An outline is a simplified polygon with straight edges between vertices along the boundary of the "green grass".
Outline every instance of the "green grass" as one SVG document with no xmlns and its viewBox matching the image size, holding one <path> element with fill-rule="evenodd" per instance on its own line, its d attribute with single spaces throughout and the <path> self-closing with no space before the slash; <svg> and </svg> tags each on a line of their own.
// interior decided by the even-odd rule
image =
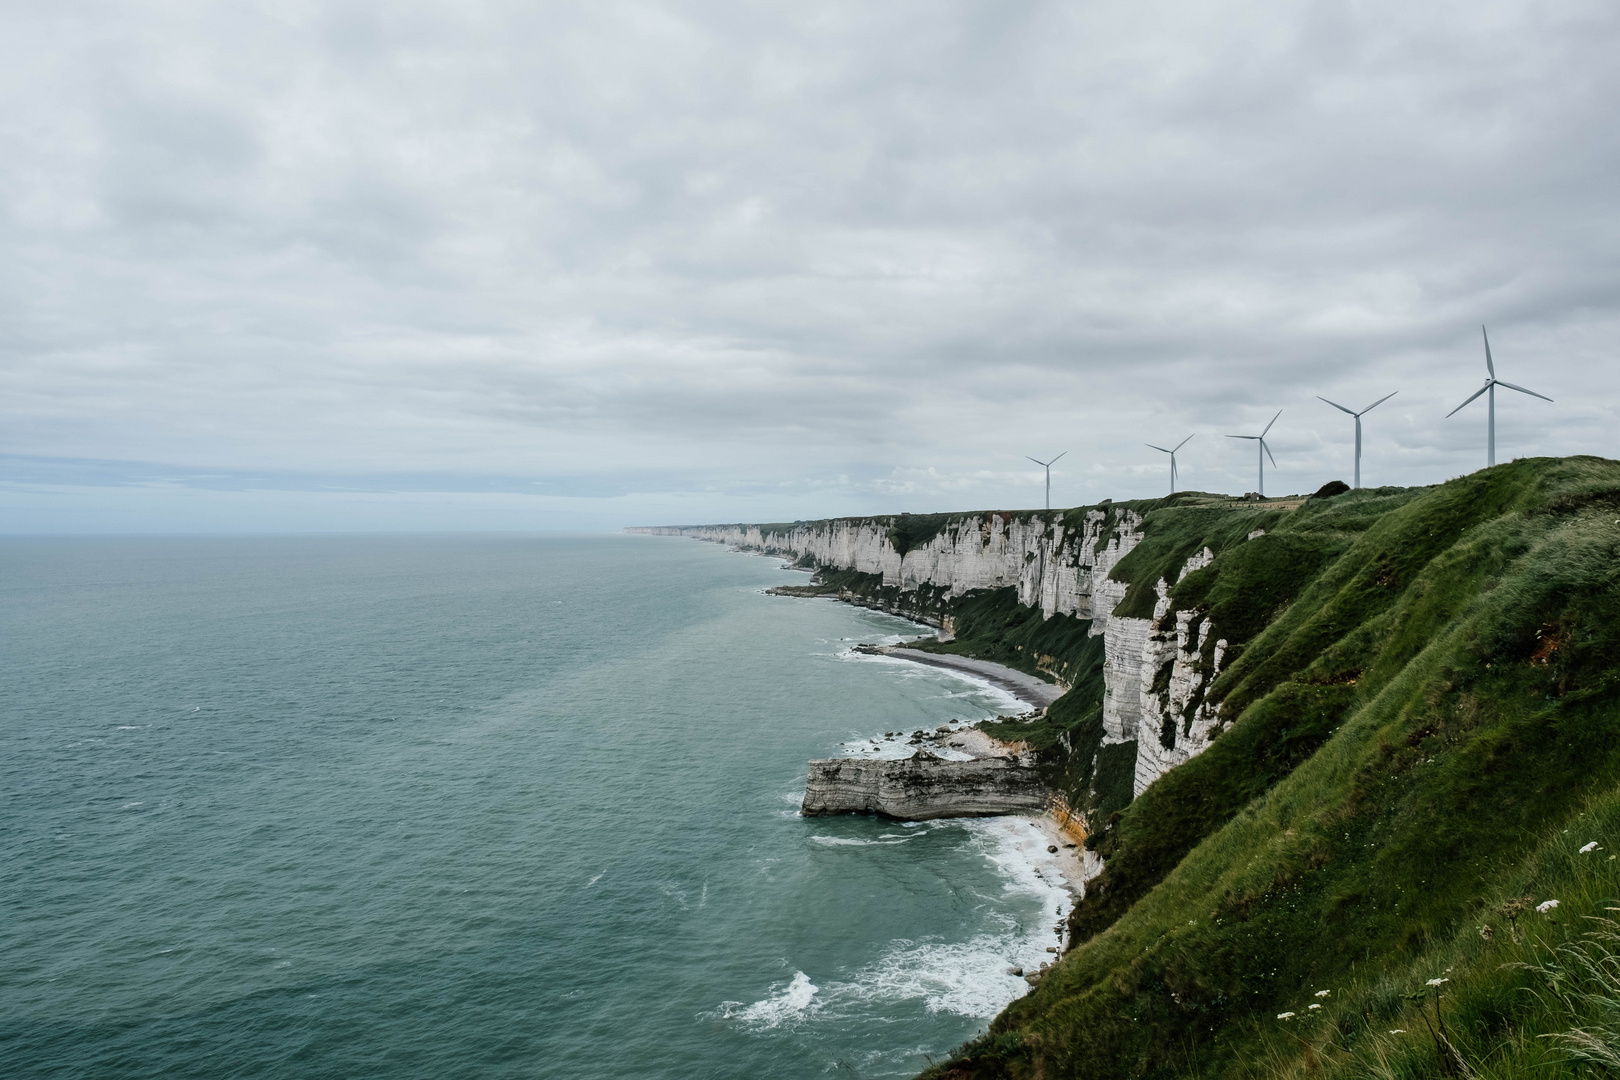
<svg viewBox="0 0 1620 1080">
<path fill-rule="evenodd" d="M 1202 545 L 1218 552 L 1213 566 L 1185 577 L 1171 593 L 1173 604 L 1212 621 L 1237 655 L 1209 689 L 1226 725 L 1209 750 L 1166 775 L 1116 815 L 1095 840 L 1109 867 L 1075 915 L 1076 945 L 1039 988 L 1000 1015 L 987 1035 L 926 1075 L 941 1078 L 1136 1077 L 1597 1075 L 1608 1067 L 1575 1059 L 1578 1029 L 1593 1032 L 1584 1052 L 1601 1055 L 1616 986 L 1602 982 L 1617 940 L 1579 936 L 1620 894 L 1620 863 L 1574 853 L 1589 838 L 1620 852 L 1620 463 L 1577 458 L 1512 462 L 1431 489 L 1365 491 L 1314 501 L 1288 513 L 1167 504 L 1146 511 L 1151 548 L 1117 571 L 1134 585 L 1166 576 Z M 1085 695 L 1048 713 L 1048 767 L 1071 782 L 1088 772 L 1094 795 L 1120 770 L 1096 750 L 1082 762 L 1093 712 Z M 1561 899 L 1555 920 L 1533 915 L 1518 943 L 1493 914 L 1509 896 Z M 1439 1010 L 1454 1050 L 1441 1054 L 1408 994 L 1444 976 Z M 1244 514 L 1275 514 L 1271 525 L 1243 528 Z M 1494 919 L 1491 942 L 1477 928 Z"/>
</svg>

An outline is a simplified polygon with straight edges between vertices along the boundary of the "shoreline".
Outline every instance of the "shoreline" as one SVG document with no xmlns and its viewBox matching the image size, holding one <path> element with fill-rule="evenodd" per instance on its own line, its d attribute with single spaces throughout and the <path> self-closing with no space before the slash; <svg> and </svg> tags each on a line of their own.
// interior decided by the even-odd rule
<svg viewBox="0 0 1620 1080">
<path fill-rule="evenodd" d="M 1022 702 L 1042 711 L 1067 692 L 1067 688 L 999 663 L 951 654 L 941 654 L 899 646 L 859 646 L 857 650 L 872 655 L 888 656 L 976 676 L 1011 694 Z"/>
<path fill-rule="evenodd" d="M 1051 883 L 1063 889 L 1070 897 L 1069 908 L 1083 899 L 1088 878 L 1083 835 L 1074 836 L 1051 808 L 1045 811 L 990 815 L 991 819 L 1025 823 L 1041 838 L 1039 844 L 1024 840 L 1016 845 L 1045 880 L 1044 870 L 1051 869 Z M 996 662 L 949 654 L 933 653 L 900 645 L 856 645 L 854 651 L 941 668 L 987 682 L 1041 713 L 1070 689 Z M 971 724 L 964 724 L 938 741 L 957 740 L 951 748 L 969 759 L 1018 756 L 1024 752 L 1023 744 L 995 739 Z M 802 598 L 825 598 L 846 603 L 851 602 L 818 586 L 779 586 L 768 589 L 769 594 Z M 802 569 L 783 559 L 781 569 Z M 1067 949 L 1066 935 L 1060 944 L 1058 957 Z"/>
</svg>

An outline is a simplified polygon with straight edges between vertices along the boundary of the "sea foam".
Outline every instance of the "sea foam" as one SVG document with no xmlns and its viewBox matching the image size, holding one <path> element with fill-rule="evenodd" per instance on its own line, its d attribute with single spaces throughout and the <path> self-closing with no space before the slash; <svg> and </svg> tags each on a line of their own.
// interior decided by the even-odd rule
<svg viewBox="0 0 1620 1080">
<path fill-rule="evenodd" d="M 723 1002 L 715 1015 L 720 1019 L 732 1020 L 745 1029 L 757 1032 L 768 1031 L 803 1020 L 814 1010 L 818 989 L 804 972 L 797 970 L 789 983 L 766 998 L 745 1006 L 739 1002 Z"/>
</svg>

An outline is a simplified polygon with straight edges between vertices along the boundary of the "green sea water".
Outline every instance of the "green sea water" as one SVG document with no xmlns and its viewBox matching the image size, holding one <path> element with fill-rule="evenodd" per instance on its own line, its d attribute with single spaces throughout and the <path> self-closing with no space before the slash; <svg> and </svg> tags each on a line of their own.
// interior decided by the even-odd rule
<svg viewBox="0 0 1620 1080">
<path fill-rule="evenodd" d="M 974 1034 L 1025 985 L 1005 968 L 1040 962 L 1065 896 L 1016 849 L 1028 827 L 1006 818 L 908 825 L 872 818 L 803 819 L 796 814 L 807 762 L 857 737 L 1018 710 L 1002 692 L 942 670 L 850 654 L 852 644 L 916 636 L 914 624 L 841 604 L 765 596 L 765 586 L 804 580 L 775 561 L 671 537 L 90 539 L 0 541 L 0 1055 L 7 1077 L 382 1077 L 761 1078 L 906 1076 Z"/>
</svg>

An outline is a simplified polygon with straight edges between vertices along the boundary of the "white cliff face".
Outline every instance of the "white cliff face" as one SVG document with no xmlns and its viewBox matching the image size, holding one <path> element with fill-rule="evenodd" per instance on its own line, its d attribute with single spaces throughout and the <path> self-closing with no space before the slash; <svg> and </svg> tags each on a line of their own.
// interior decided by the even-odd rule
<svg viewBox="0 0 1620 1080">
<path fill-rule="evenodd" d="M 1225 650 L 1225 640 L 1217 641 L 1207 679 L 1202 654 L 1212 627 L 1208 620 L 1197 620 L 1197 612 L 1185 610 L 1169 615 L 1169 582 L 1160 580 L 1154 618 L 1122 620 L 1136 625 L 1128 628 L 1128 632 L 1141 638 L 1138 667 L 1133 674 L 1132 688 L 1120 694 L 1136 711 L 1131 730 L 1138 742 L 1132 793 L 1139 795 L 1158 777 L 1206 748 L 1219 721 L 1219 707 L 1204 702 L 1199 692 L 1219 672 Z M 1207 547 L 1187 560 L 1176 579 L 1209 565 L 1215 556 Z M 1168 665 L 1168 682 L 1162 687 L 1156 686 Z M 1105 698 L 1104 724 L 1109 728 L 1108 702 Z"/>
<path fill-rule="evenodd" d="M 1063 613 L 1083 619 L 1101 619 L 1123 596 L 1126 585 L 1108 580 L 1109 571 L 1140 541 L 1141 517 L 1123 510 L 1108 542 L 1097 550 L 1106 517 L 1103 511 L 1092 510 L 1079 530 L 1035 518 L 1022 520 L 1011 514 L 992 513 L 965 518 L 901 556 L 889 542 L 887 523 L 865 519 L 843 519 L 806 523 L 784 533 L 762 534 L 758 526 L 738 525 L 633 530 L 640 532 L 684 535 L 797 559 L 811 555 L 819 565 L 881 575 L 885 585 L 911 589 L 923 584 L 946 588 L 956 597 L 973 590 L 1017 587 L 1020 603 L 1041 609 L 1045 617 Z"/>
<path fill-rule="evenodd" d="M 1159 581 L 1154 618 L 1114 616 L 1129 584 L 1109 579 L 1110 572 L 1142 539 L 1142 518 L 1124 509 L 1104 542 L 1105 512 L 1092 509 L 1078 530 L 1033 516 L 1024 521 L 1011 514 L 991 513 L 967 517 L 950 525 L 933 538 L 901 555 L 888 541 L 888 523 L 867 519 L 843 519 L 804 523 L 788 531 L 763 534 L 757 526 L 742 525 L 644 529 L 631 531 L 688 536 L 795 559 L 811 556 L 821 566 L 881 575 L 885 585 L 910 590 L 926 584 L 959 596 L 974 590 L 1016 587 L 1019 601 L 1049 617 L 1060 613 L 1091 621 L 1091 633 L 1104 635 L 1104 743 L 1137 743 L 1133 790 L 1138 796 L 1153 780 L 1206 748 L 1219 719 L 1218 708 L 1204 704 L 1200 693 L 1220 670 L 1226 642 L 1216 642 L 1210 669 L 1201 658 L 1211 626 L 1188 610 L 1169 614 L 1169 581 Z M 1175 578 L 1209 565 L 1215 556 L 1207 547 L 1189 558 Z M 1168 665 L 1168 685 L 1156 687 Z"/>
</svg>

